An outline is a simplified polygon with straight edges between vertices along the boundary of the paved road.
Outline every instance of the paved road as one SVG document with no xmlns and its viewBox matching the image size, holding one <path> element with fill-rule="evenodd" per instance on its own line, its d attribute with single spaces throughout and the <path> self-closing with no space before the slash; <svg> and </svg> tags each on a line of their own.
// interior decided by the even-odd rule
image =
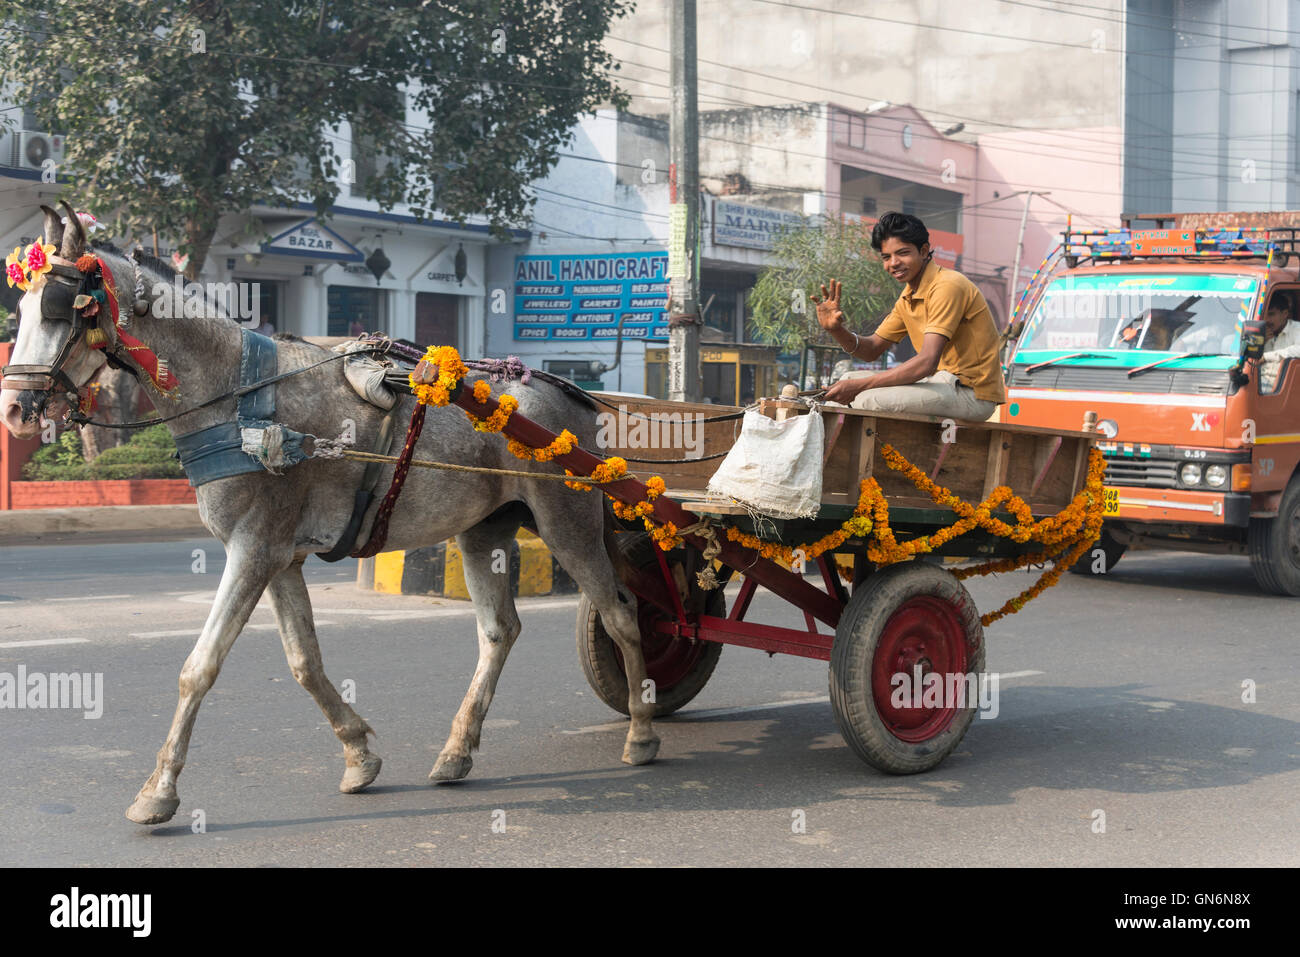
<svg viewBox="0 0 1300 957">
<path fill-rule="evenodd" d="M 1070 577 L 1020 614 L 988 628 L 988 668 L 1005 674 L 998 717 L 975 722 L 959 749 L 934 773 L 906 778 L 884 776 L 856 760 L 839 736 L 827 701 L 825 664 L 728 647 L 710 684 L 689 708 L 660 724 L 661 760 L 635 769 L 619 763 L 624 727 L 586 687 L 575 661 L 572 598 L 522 600 L 525 631 L 505 671 L 470 778 L 459 785 L 431 789 L 425 780 L 472 672 L 476 654 L 472 616 L 460 602 L 362 593 L 351 584 L 354 564 L 308 566 L 328 673 L 356 683 L 358 709 L 377 731 L 384 772 L 366 795 L 340 795 L 341 750 L 314 704 L 289 676 L 268 607 L 259 608 L 204 705 L 180 788 L 181 808 L 171 825 L 141 829 L 122 814 L 150 770 L 175 704 L 177 674 L 207 611 L 222 561 L 211 542 L 6 549 L 0 557 L 0 672 L 103 672 L 105 706 L 96 721 L 73 711 L 0 710 L 0 865 L 581 865 L 1295 865 L 1300 857 L 1300 640 L 1296 601 L 1260 595 L 1244 560 L 1180 554 L 1130 554 L 1103 581 Z M 991 609 L 1029 580 L 1023 573 L 972 583 L 978 605 Z M 798 623 L 776 599 L 759 595 L 754 611 L 773 623 Z M 206 549 L 206 571 L 194 573 L 193 549 Z M 1242 703 L 1242 682 L 1255 682 L 1257 702 Z M 206 818 L 206 833 L 191 832 L 196 809 Z M 1105 811 L 1105 833 L 1093 833 L 1096 811 Z M 806 830 L 791 828 L 801 810 Z"/>
</svg>

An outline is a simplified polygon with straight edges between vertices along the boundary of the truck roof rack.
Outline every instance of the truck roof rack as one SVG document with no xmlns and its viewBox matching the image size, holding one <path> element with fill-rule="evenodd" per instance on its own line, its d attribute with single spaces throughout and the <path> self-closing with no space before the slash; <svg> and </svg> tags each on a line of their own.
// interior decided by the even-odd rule
<svg viewBox="0 0 1300 957">
<path fill-rule="evenodd" d="M 1073 266 L 1081 259 L 1116 259 L 1141 260 L 1165 258 L 1189 259 L 1260 258 L 1273 259 L 1275 253 L 1300 252 L 1300 227 L 1287 226 L 1257 227 L 1224 225 L 1201 228 L 1122 229 L 1064 230 L 1062 248 L 1068 265 Z"/>
</svg>

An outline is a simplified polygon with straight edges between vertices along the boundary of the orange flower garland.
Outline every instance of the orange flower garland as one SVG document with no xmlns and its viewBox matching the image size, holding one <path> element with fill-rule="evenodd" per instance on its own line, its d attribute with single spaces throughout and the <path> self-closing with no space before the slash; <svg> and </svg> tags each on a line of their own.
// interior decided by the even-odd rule
<svg viewBox="0 0 1300 957">
<path fill-rule="evenodd" d="M 473 424 L 475 430 L 480 432 L 495 433 L 500 433 L 519 404 L 517 399 L 510 395 L 503 395 L 498 401 L 498 408 L 485 419 L 481 419 L 466 411 L 466 415 Z M 488 385 L 483 381 L 476 383 L 474 395 L 477 401 L 482 403 L 486 400 L 479 398 L 479 387 Z M 490 396 L 490 385 L 488 391 Z"/>
<path fill-rule="evenodd" d="M 565 455 L 572 451 L 577 445 L 577 438 L 565 428 L 548 446 L 538 449 L 532 448 L 523 443 L 513 439 L 508 439 L 507 446 L 508 450 L 519 459 L 527 461 L 548 462 L 559 456 Z"/>
<path fill-rule="evenodd" d="M 742 532 L 733 525 L 726 530 L 728 539 L 755 550 L 764 558 L 773 559 L 780 558 L 787 566 L 794 566 L 796 551 L 802 551 L 804 559 L 815 559 L 827 551 L 838 547 L 851 536 L 864 537 L 872 531 L 873 523 L 870 513 L 878 498 L 883 503 L 883 495 L 873 479 L 860 481 L 860 498 L 852 517 L 842 524 L 839 529 L 814 542 L 793 548 L 776 543 L 768 542 Z"/>
<path fill-rule="evenodd" d="M 430 384 L 416 383 L 413 374 L 408 377 L 412 391 L 420 404 L 440 407 L 448 404 L 451 400 L 451 394 L 469 370 L 462 360 L 457 350 L 451 346 L 430 346 L 423 357 L 426 362 L 437 367 L 439 372 L 436 382 Z"/>
</svg>

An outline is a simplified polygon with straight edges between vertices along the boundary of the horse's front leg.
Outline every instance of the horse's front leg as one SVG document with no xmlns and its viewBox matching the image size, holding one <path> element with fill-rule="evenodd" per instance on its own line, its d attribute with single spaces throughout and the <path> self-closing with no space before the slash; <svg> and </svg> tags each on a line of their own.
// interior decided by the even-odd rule
<svg viewBox="0 0 1300 957">
<path fill-rule="evenodd" d="M 179 681 L 179 700 L 168 735 L 157 756 L 156 767 L 125 814 L 131 821 L 141 824 L 159 824 L 171 819 L 179 804 L 176 782 L 184 763 L 196 715 L 204 695 L 213 685 L 226 656 L 248 619 L 271 578 L 292 556 L 288 552 L 283 562 L 276 562 L 265 547 L 243 545 L 233 541 L 227 547 L 227 562 L 210 612 L 200 636 L 182 668 Z"/>
<path fill-rule="evenodd" d="M 322 658 L 314 625 L 310 598 L 302 574 L 302 561 L 298 560 L 274 576 L 270 582 L 269 593 L 278 622 L 283 646 L 292 674 L 301 686 L 310 693 L 326 716 L 344 747 L 346 769 L 339 789 L 345 793 L 355 793 L 369 785 L 379 773 L 383 761 L 368 750 L 367 735 L 375 732 L 343 699 L 324 671 Z"/>
</svg>

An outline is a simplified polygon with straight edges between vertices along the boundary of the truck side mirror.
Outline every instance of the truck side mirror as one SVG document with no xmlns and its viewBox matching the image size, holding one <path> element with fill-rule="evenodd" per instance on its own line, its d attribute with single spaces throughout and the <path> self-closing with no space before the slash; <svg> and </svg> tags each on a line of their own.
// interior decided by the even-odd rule
<svg viewBox="0 0 1300 957">
<path fill-rule="evenodd" d="M 1243 323 L 1242 341 L 1242 359 L 1247 360 L 1253 359 L 1257 360 L 1262 357 L 1264 350 L 1264 345 L 1267 334 L 1265 323 L 1260 320 L 1248 320 Z"/>
</svg>

